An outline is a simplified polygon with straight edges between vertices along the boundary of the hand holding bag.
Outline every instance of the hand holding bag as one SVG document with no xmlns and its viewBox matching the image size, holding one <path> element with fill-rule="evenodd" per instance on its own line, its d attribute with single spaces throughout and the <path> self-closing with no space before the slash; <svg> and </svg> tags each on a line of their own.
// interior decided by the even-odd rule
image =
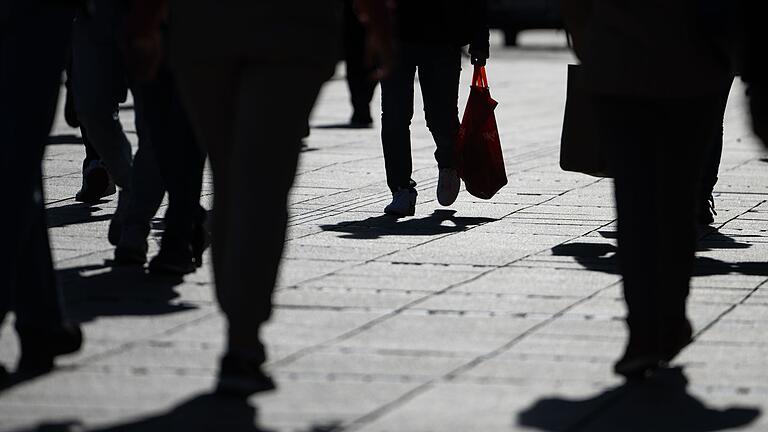
<svg viewBox="0 0 768 432">
<path fill-rule="evenodd" d="M 458 135 L 456 146 L 456 164 L 459 177 L 464 181 L 466 190 L 473 196 L 483 199 L 490 199 L 507 183 L 507 179 L 500 140 L 494 111 L 498 103 L 491 98 L 484 66 L 475 65 L 471 89 Z"/>
</svg>

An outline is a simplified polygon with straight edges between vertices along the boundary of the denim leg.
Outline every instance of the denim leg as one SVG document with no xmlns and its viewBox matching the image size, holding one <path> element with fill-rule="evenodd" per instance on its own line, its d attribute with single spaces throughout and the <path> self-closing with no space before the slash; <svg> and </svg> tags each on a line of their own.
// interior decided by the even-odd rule
<svg viewBox="0 0 768 432">
<path fill-rule="evenodd" d="M 436 144 L 435 158 L 440 168 L 454 168 L 454 149 L 459 128 L 458 99 L 461 65 L 461 53 L 459 48 L 448 45 L 426 45 L 422 49 L 418 64 L 418 74 L 422 91 L 427 126 L 431 133 Z"/>
<path fill-rule="evenodd" d="M 116 35 L 117 12 L 107 7 L 110 2 L 100 1 L 98 11 L 95 15 L 90 16 L 84 12 L 79 12 L 73 24 L 72 41 L 72 85 L 76 110 L 81 126 L 93 148 L 100 156 L 116 184 L 126 192 L 131 191 L 131 176 L 132 150 L 118 117 L 118 105 L 122 90 L 125 86 L 124 72 Z"/>
<path fill-rule="evenodd" d="M 145 238 L 149 233 L 151 220 L 157 212 L 162 202 L 165 192 L 164 186 L 155 156 L 151 136 L 149 132 L 149 124 L 154 120 L 151 116 L 147 116 L 147 103 L 141 90 L 133 91 L 137 131 L 139 140 L 137 152 L 134 156 L 132 168 L 132 183 L 131 192 L 127 207 L 123 216 L 124 220 L 123 233 L 130 231 Z"/>
<path fill-rule="evenodd" d="M 416 64 L 409 59 L 405 48 L 400 62 L 390 77 L 382 81 L 381 85 L 382 95 L 382 106 L 381 135 L 388 186 L 393 193 L 402 188 L 406 188 L 416 186 L 411 178 L 412 168 L 410 126 L 413 115 L 414 80 L 416 71 Z"/>
</svg>

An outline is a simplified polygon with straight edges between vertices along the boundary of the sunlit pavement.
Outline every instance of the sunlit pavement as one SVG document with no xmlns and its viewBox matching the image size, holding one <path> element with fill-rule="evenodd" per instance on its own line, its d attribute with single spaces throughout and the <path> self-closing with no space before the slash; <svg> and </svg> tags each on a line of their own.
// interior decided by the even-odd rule
<svg viewBox="0 0 768 432">
<path fill-rule="evenodd" d="M 274 316 L 265 331 L 270 357 L 269 367 L 280 389 L 243 402 L 218 400 L 210 395 L 221 350 L 223 322 L 213 295 L 209 264 L 181 282 L 148 277 L 137 269 L 110 268 L 113 251 L 105 237 L 116 197 L 90 208 L 73 201 L 79 186 L 83 147 L 59 114 L 44 164 L 52 246 L 71 314 L 83 323 L 87 341 L 81 353 L 60 358 L 58 371 L 0 393 L 0 430 L 95 430 L 132 427 L 136 430 L 407 431 L 661 431 L 768 430 L 768 421 L 760 414 L 768 405 L 768 162 L 747 129 L 741 85 L 734 86 L 725 124 L 725 150 L 715 197 L 718 213 L 712 229 L 702 230 L 698 272 L 689 304 L 698 339 L 666 370 L 650 383 L 627 385 L 610 371 L 624 344 L 624 307 L 614 261 L 615 225 L 611 181 L 563 171 L 558 166 L 559 141 L 565 97 L 566 64 L 573 60 L 560 33 L 523 33 L 521 49 L 494 51 L 488 69 L 510 183 L 488 202 L 462 191 L 455 205 L 443 209 L 436 201 L 437 168 L 433 157 L 434 145 L 424 123 L 419 93 L 413 128 L 414 177 L 420 190 L 415 217 L 395 220 L 382 214 L 389 200 L 378 129 L 354 130 L 323 127 L 346 122 L 351 113 L 343 70 L 324 88 L 312 118 L 312 129 L 292 196 L 289 234 Z M 0 340 L 0 362 L 12 367 L 17 355 L 16 339 L 7 321 Z M 120 111 L 132 142 L 136 141 L 132 110 Z M 254 171 L 269 161 L 269 143 L 253 141 L 264 148 L 264 160 L 253 160 Z M 462 80 L 462 110 L 470 79 L 468 60 Z M 210 208 L 211 182 L 206 172 L 203 202 Z M 157 251 L 160 224 L 152 233 L 150 255 Z M 254 184 L 255 195 L 270 185 Z"/>
</svg>

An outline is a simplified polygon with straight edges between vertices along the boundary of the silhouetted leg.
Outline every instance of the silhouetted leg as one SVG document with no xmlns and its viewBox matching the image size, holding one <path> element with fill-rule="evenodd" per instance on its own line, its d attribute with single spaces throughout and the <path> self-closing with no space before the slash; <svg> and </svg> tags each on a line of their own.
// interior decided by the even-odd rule
<svg viewBox="0 0 768 432">
<path fill-rule="evenodd" d="M 448 45 L 429 45 L 422 48 L 418 58 L 418 72 L 420 84 L 423 93 L 424 107 L 427 126 L 432 134 L 437 147 L 435 155 L 439 168 L 454 168 L 454 149 L 460 124 L 458 116 L 458 98 L 461 67 L 461 53 L 459 48 Z"/>
<path fill-rule="evenodd" d="M 351 0 L 345 0 L 344 40 L 346 75 L 353 111 L 351 122 L 359 124 L 369 124 L 373 121 L 370 110 L 370 105 L 378 82 L 371 79 L 372 68 L 366 64 L 366 31 L 364 27 L 359 21 L 353 9 Z"/>
<path fill-rule="evenodd" d="M 725 114 L 731 83 L 729 83 L 728 88 L 724 90 L 719 99 L 720 117 L 717 121 L 717 127 L 714 128 L 714 132 L 712 138 L 712 144 L 708 153 L 705 158 L 704 167 L 699 197 L 700 201 L 698 208 L 700 212 L 706 212 L 704 216 L 700 214 L 698 220 L 703 221 L 705 216 L 711 221 L 711 212 L 715 209 L 710 207 L 709 201 L 712 195 L 715 186 L 718 180 L 718 175 L 723 147 L 723 118 Z M 711 206 L 714 207 L 714 202 Z"/>
<path fill-rule="evenodd" d="M 205 153 L 196 142 L 192 128 L 178 94 L 175 81 L 169 70 L 163 68 L 154 81 L 141 86 L 154 151 L 163 180 L 168 192 L 168 208 L 165 214 L 165 230 L 163 234 L 162 247 L 178 251 L 186 249 L 191 260 L 193 251 L 191 248 L 194 232 L 205 220 L 205 211 L 200 208 L 200 199 Z"/>
<path fill-rule="evenodd" d="M 687 324 L 685 306 L 695 250 L 695 211 L 698 199 L 697 192 L 702 170 L 703 155 L 707 154 L 711 129 L 699 127 L 703 124 L 714 125 L 717 114 L 716 101 L 707 99 L 679 102 L 671 101 L 646 101 L 629 98 L 603 98 L 598 100 L 597 111 L 603 141 L 614 151 L 612 161 L 616 169 L 615 187 L 619 229 L 619 260 L 628 312 L 627 321 L 630 333 L 627 351 L 622 361 L 631 361 L 641 370 L 676 353 L 685 342 L 683 326 Z M 617 372 L 623 367 L 619 361 Z"/>
<path fill-rule="evenodd" d="M 130 197 L 123 215 L 123 225 L 120 245 L 131 248 L 146 247 L 146 240 L 150 230 L 150 222 L 157 212 L 165 194 L 165 189 L 156 159 L 152 141 L 150 137 L 148 123 L 152 118 L 147 118 L 145 111 L 148 105 L 141 91 L 135 91 L 134 96 L 134 108 L 136 119 L 137 134 L 139 139 L 138 148 L 133 158 L 131 179 L 132 183 Z"/>
<path fill-rule="evenodd" d="M 414 80 L 416 71 L 416 67 L 407 48 L 403 46 L 401 54 L 400 62 L 392 75 L 381 83 L 382 93 L 382 114 L 381 135 L 388 186 L 393 193 L 402 188 L 413 188 L 416 184 L 411 180 L 412 168 L 410 126 L 413 115 Z"/>
<path fill-rule="evenodd" d="M 125 192 L 131 191 L 131 176 L 132 150 L 118 117 L 118 99 L 124 91 L 125 79 L 115 28 L 118 18 L 117 6 L 112 1 L 100 0 L 98 6 L 98 14 L 94 17 L 90 17 L 84 12 L 78 14 L 74 23 L 72 50 L 73 60 L 72 86 L 75 93 L 74 100 L 81 128 L 107 168 L 115 183 Z M 127 194 L 121 194 L 121 203 L 127 204 Z"/>
<path fill-rule="evenodd" d="M 248 352 L 260 347 L 258 328 L 271 315 L 271 297 L 283 248 L 287 214 L 287 194 L 293 182 L 300 146 L 302 126 L 307 120 L 320 87 L 329 74 L 328 70 L 311 65 L 300 67 L 284 67 L 256 64 L 252 66 L 223 68 L 191 66 L 180 70 L 179 80 L 190 103 L 190 116 L 200 127 L 212 161 L 214 180 L 214 260 L 218 299 L 229 321 L 229 350 L 237 352 Z M 266 88 L 262 85 L 270 76 L 280 76 L 293 85 L 285 87 Z M 253 162 L 263 158 L 266 151 L 271 162 L 253 170 Z M 270 185 L 261 189 L 259 194 L 253 194 L 252 184 Z M 220 137 L 227 136 L 227 128 L 232 131 L 230 145 Z M 200 92 L 201 87 L 219 88 L 219 91 Z M 226 129 L 213 129 L 213 125 L 222 126 Z M 258 100 L 269 101 L 264 103 L 253 103 Z M 221 238 L 227 239 L 224 244 L 219 243 Z"/>
<path fill-rule="evenodd" d="M 61 347 L 57 338 L 30 340 L 30 335 L 50 334 L 62 327 L 61 301 L 54 275 L 45 222 L 42 186 L 41 160 L 55 113 L 73 13 L 72 7 L 30 0 L 17 0 L 7 3 L 6 14 L 0 14 L 0 142 L 4 155 L 0 160 L 0 184 L 15 186 L 6 189 L 6 198 L 15 205 L 12 211 L 0 212 L 0 226 L 10 227 L 5 246 L 0 249 L 0 272 L 5 280 L 0 286 L 0 318 L 10 309 L 16 310 L 16 326 L 22 341 L 22 353 L 28 358 L 48 363 L 55 354 L 65 349 L 76 349 L 77 344 Z M 35 347 L 43 350 L 33 352 Z"/>
</svg>

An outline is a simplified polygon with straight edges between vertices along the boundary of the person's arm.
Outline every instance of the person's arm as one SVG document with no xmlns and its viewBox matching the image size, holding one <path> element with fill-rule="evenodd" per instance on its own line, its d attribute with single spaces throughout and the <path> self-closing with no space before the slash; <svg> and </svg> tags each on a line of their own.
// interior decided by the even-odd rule
<svg viewBox="0 0 768 432">
<path fill-rule="evenodd" d="M 469 47 L 471 62 L 474 65 L 484 66 L 490 55 L 490 32 L 488 24 L 488 13 L 487 0 L 476 0 L 472 1 L 474 34 Z"/>
<path fill-rule="evenodd" d="M 373 64 L 374 58 L 377 67 L 372 78 L 378 80 L 385 78 L 392 72 L 396 60 L 392 12 L 393 4 L 388 0 L 354 0 L 354 6 L 360 21 L 367 29 L 367 55 Z"/>
</svg>

